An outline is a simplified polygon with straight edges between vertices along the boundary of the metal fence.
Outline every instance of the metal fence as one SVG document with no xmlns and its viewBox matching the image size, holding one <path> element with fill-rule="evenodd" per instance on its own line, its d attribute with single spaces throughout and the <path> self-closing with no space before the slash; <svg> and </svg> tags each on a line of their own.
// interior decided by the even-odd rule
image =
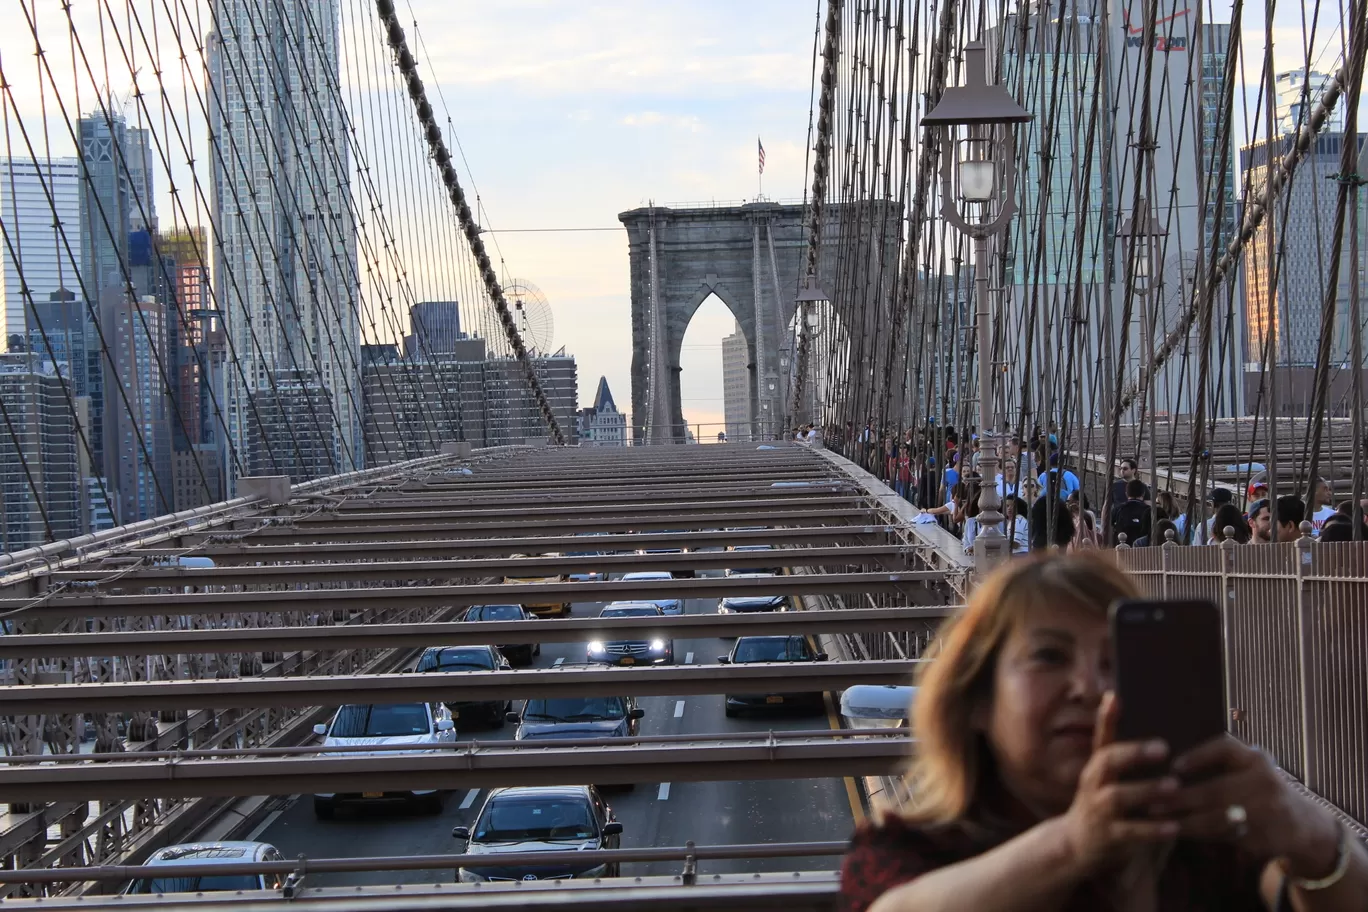
<svg viewBox="0 0 1368 912">
<path fill-rule="evenodd" d="M 1362 543 L 1319 543 L 1305 537 L 1293 542 L 1266 545 L 1166 546 L 1110 552 L 1156 597 L 1209 599 L 1221 607 L 1224 622 L 1230 731 L 1244 741 L 1261 746 L 1305 786 L 1362 823 L 1368 820 L 1368 548 Z"/>
</svg>

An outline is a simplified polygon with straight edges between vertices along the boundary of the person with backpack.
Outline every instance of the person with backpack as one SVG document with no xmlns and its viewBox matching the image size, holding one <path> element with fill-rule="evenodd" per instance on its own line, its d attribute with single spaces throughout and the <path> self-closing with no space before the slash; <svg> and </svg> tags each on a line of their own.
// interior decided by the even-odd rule
<svg viewBox="0 0 1368 912">
<path fill-rule="evenodd" d="M 1133 545 L 1141 538 L 1149 535 L 1151 526 L 1151 507 L 1145 500 L 1147 488 L 1143 481 L 1133 477 L 1127 484 L 1127 500 L 1113 508 L 1111 520 L 1111 544 L 1114 546 L 1120 542 L 1119 536 L 1124 533 L 1128 543 Z"/>
</svg>

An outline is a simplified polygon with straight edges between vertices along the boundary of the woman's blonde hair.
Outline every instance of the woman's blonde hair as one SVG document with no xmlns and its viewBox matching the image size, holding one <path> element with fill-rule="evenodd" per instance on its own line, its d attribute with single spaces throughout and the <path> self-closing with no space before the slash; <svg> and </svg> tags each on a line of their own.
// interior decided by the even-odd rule
<svg viewBox="0 0 1368 912">
<path fill-rule="evenodd" d="M 944 624 L 926 657 L 933 659 L 920 668 L 912 714 L 913 732 L 917 745 L 909 782 L 914 803 L 908 817 L 918 823 L 947 823 L 965 818 L 979 800 L 982 783 L 992 768 L 986 741 L 974 722 L 975 712 L 991 701 L 996 662 L 1006 637 L 1025 614 L 1045 605 L 1071 605 L 1104 617 L 1112 601 L 1139 596 L 1137 584 L 1111 561 L 1097 554 L 1077 553 L 1063 555 L 1055 554 L 1012 560 L 995 571 L 977 587 L 963 610 Z"/>
</svg>

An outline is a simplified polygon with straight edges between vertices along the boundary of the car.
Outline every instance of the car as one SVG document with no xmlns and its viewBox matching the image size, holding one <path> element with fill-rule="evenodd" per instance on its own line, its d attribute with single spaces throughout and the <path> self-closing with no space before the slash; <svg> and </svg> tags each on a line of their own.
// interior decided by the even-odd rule
<svg viewBox="0 0 1368 912">
<path fill-rule="evenodd" d="M 666 615 L 683 615 L 683 602 L 680 598 L 665 597 L 632 599 L 632 601 L 646 602 L 656 605 Z M 623 575 L 622 580 L 627 582 L 636 581 L 660 581 L 674 579 L 669 571 L 634 571 Z"/>
<path fill-rule="evenodd" d="M 414 751 L 339 752 L 333 756 L 393 756 L 412 753 L 424 753 L 423 748 L 438 744 L 454 742 L 456 738 L 455 724 L 446 708 L 422 702 L 392 704 L 351 704 L 340 707 L 330 723 L 316 725 L 314 731 L 324 737 L 323 748 L 405 745 L 414 747 Z M 372 800 L 400 800 L 419 803 L 428 812 L 439 814 L 443 806 L 443 792 L 431 789 L 344 793 L 315 793 L 314 798 L 315 815 L 321 819 L 331 819 L 338 804 Z"/>
<path fill-rule="evenodd" d="M 736 665 L 766 662 L 807 662 L 826 661 L 828 654 L 816 651 L 806 636 L 790 635 L 786 636 L 751 636 L 738 638 L 729 656 L 718 656 L 719 663 Z M 726 716 L 733 717 L 744 711 L 795 707 L 819 712 L 825 709 L 823 692 L 797 693 L 772 692 L 757 694 L 725 694 L 724 709 Z"/>
<path fill-rule="evenodd" d="M 457 880 L 463 883 L 496 882 L 522 882 L 559 879 L 586 879 L 621 876 L 619 863 L 604 864 L 593 858 L 575 863 L 538 864 L 525 862 L 515 866 L 481 866 L 480 859 L 518 853 L 582 851 L 619 848 L 622 825 L 594 786 L 535 786 L 492 789 L 471 827 L 456 826 L 452 836 L 465 842 L 464 854 L 471 859 L 457 869 Z"/>
<path fill-rule="evenodd" d="M 435 646 L 425 649 L 414 668 L 416 672 L 497 671 L 511 670 L 511 665 L 495 646 Z M 506 714 L 511 708 L 511 701 L 465 701 L 455 699 L 444 701 L 453 721 L 459 721 L 463 727 L 469 721 L 482 720 L 496 729 L 505 725 Z M 453 690 L 453 694 L 460 694 L 459 686 Z"/>
<path fill-rule="evenodd" d="M 778 575 L 782 572 L 780 567 L 769 567 L 767 568 L 750 568 L 726 571 L 727 576 L 750 574 Z M 772 545 L 764 544 L 758 545 L 740 545 L 728 547 L 729 552 L 766 552 L 775 550 Z"/>
<path fill-rule="evenodd" d="M 644 639 L 593 641 L 587 644 L 587 655 L 590 662 L 614 665 L 641 665 L 674 664 L 673 641 L 668 637 L 653 635 Z M 630 617 L 662 617 L 663 613 L 655 604 L 648 602 L 614 602 L 603 608 L 599 613 L 599 618 Z"/>
<path fill-rule="evenodd" d="M 562 601 L 537 601 L 524 602 L 524 607 L 533 614 L 539 616 L 568 616 L 571 612 L 571 603 Z M 555 575 L 528 577 L 505 577 L 504 583 L 554 583 L 566 581 L 567 577 L 561 573 Z M 558 558 L 563 556 L 559 553 L 549 553 L 541 556 L 549 558 Z M 530 556 L 525 554 L 514 554 L 512 558 L 525 558 Z"/>
<path fill-rule="evenodd" d="M 124 889 L 123 893 L 137 895 L 173 893 L 227 892 L 280 889 L 282 878 L 277 874 L 230 873 L 221 875 L 203 874 L 185 876 L 176 872 L 176 867 L 225 865 L 255 862 L 279 862 L 287 860 L 274 846 L 266 843 L 241 841 L 217 841 L 174 845 L 157 850 L 144 862 L 146 866 L 167 867 L 165 874 L 135 880 Z"/>
<path fill-rule="evenodd" d="M 641 549 L 637 553 L 641 555 L 668 555 L 688 553 L 688 549 L 683 547 L 657 547 Z M 671 571 L 671 578 L 695 578 L 695 571 L 691 569 L 680 569 Z M 686 530 L 664 530 L 662 534 L 686 534 Z"/>
<path fill-rule="evenodd" d="M 567 578 L 571 581 L 581 582 L 592 581 L 602 581 L 607 578 L 602 571 L 579 571 L 570 573 Z M 567 557 L 588 558 L 596 558 L 604 556 L 602 551 L 577 551 L 568 553 Z"/>
<path fill-rule="evenodd" d="M 788 595 L 770 595 L 758 594 L 731 595 L 720 600 L 718 614 L 784 611 L 788 609 Z M 737 579 L 773 578 L 774 574 L 760 572 L 731 573 L 728 578 Z"/>
<path fill-rule="evenodd" d="M 537 617 L 521 605 L 513 604 L 481 605 L 471 606 L 464 614 L 463 621 L 503 621 L 532 620 Z M 517 661 L 525 665 L 530 665 L 534 657 L 541 654 L 540 644 L 511 644 L 497 646 L 500 651 L 511 663 Z"/>
<path fill-rule="evenodd" d="M 645 715 L 632 697 L 567 697 L 563 698 L 533 698 L 526 701 L 520 713 L 509 713 L 508 720 L 519 724 L 514 739 L 522 741 L 634 736 L 638 730 L 638 722 Z"/>
</svg>

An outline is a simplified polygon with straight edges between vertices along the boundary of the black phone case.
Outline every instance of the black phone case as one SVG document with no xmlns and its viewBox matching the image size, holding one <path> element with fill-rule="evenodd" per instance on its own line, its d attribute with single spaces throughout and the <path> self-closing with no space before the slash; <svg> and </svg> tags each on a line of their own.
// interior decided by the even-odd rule
<svg viewBox="0 0 1368 912">
<path fill-rule="evenodd" d="M 1115 660 L 1116 690 L 1120 703 L 1117 740 L 1164 739 L 1168 744 L 1172 758 L 1226 731 L 1226 701 L 1224 690 L 1222 619 L 1216 606 L 1209 601 L 1135 601 L 1117 602 L 1111 609 L 1111 629 Z"/>
</svg>

